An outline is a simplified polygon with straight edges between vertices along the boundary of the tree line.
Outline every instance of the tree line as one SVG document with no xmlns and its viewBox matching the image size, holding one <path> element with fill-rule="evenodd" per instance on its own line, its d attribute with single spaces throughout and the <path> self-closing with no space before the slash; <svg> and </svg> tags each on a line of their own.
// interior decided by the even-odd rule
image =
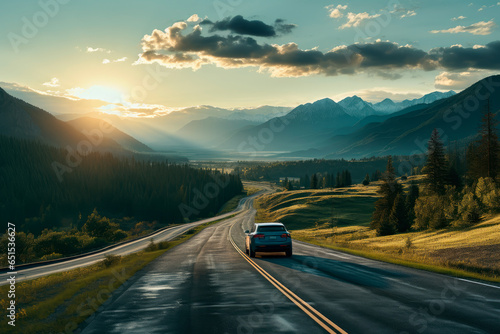
<svg viewBox="0 0 500 334">
<path fill-rule="evenodd" d="M 470 143 L 464 152 L 449 146 L 447 153 L 437 128 L 433 131 L 428 142 L 427 162 L 421 171 L 425 176 L 424 183 L 420 186 L 412 182 L 406 191 L 397 180 L 392 158 L 388 158 L 386 170 L 382 177 L 382 183 L 378 191 L 381 197 L 375 204 L 375 210 L 372 218 L 371 227 L 376 230 L 378 235 L 387 235 L 413 230 L 438 229 L 447 227 L 462 228 L 471 226 L 481 221 L 485 214 L 492 214 L 500 212 L 500 144 L 497 132 L 498 123 L 489 107 L 484 113 L 476 140 Z"/>
<path fill-rule="evenodd" d="M 240 168 L 240 173 L 243 178 L 249 180 L 264 180 L 274 182 L 284 177 L 294 177 L 301 178 L 301 186 L 309 188 L 311 179 L 314 173 L 322 176 L 321 178 L 329 174 L 330 180 L 326 180 L 329 186 L 336 186 L 337 173 L 343 173 L 343 171 L 348 170 L 351 177 L 351 182 L 356 183 L 360 183 L 364 178 L 367 171 L 374 171 L 371 176 L 375 182 L 379 177 L 386 164 L 386 157 L 374 157 L 370 158 L 353 160 L 337 159 L 333 160 L 327 159 L 317 159 L 298 161 L 285 161 L 269 163 L 262 163 L 258 165 L 243 167 Z M 397 161 L 409 161 L 408 157 L 393 157 Z"/>
<path fill-rule="evenodd" d="M 16 223 L 19 231 L 31 232 L 37 235 L 46 228 L 76 228 L 80 230 L 86 222 L 82 218 L 92 213 L 95 209 L 110 217 L 132 217 L 137 221 L 157 221 L 161 224 L 182 223 L 186 219 L 185 208 L 191 208 L 188 219 L 194 219 L 215 214 L 225 202 L 242 191 L 243 187 L 238 175 L 206 169 L 195 169 L 185 165 L 172 164 L 167 161 L 161 162 L 138 161 L 133 158 L 117 158 L 110 154 L 91 153 L 83 157 L 80 164 L 64 175 L 64 180 L 60 182 L 52 167 L 53 162 L 64 161 L 67 154 L 66 150 L 31 141 L 4 137 L 0 136 L 0 221 L 8 221 Z"/>
</svg>

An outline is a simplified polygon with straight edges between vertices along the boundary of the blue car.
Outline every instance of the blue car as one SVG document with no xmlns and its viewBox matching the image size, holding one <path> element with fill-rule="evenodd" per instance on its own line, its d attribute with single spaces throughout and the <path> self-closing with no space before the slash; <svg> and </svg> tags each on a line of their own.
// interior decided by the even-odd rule
<svg viewBox="0 0 500 334">
<path fill-rule="evenodd" d="M 256 252 L 284 252 L 288 258 L 292 256 L 292 242 L 290 234 L 282 223 L 276 222 L 270 223 L 260 223 L 254 224 L 252 231 L 245 231 L 246 237 L 246 244 L 245 246 L 246 254 L 254 258 Z"/>
</svg>

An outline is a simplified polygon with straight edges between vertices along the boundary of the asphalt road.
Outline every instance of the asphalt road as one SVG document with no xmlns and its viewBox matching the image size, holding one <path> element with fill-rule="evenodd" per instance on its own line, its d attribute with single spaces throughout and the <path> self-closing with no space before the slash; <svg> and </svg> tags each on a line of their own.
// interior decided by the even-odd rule
<svg viewBox="0 0 500 334">
<path fill-rule="evenodd" d="M 141 250 L 147 247 L 152 237 L 156 242 L 171 240 L 184 233 L 196 226 L 205 223 L 221 219 L 226 218 L 247 208 L 249 204 L 247 202 L 249 198 L 244 198 L 239 204 L 235 211 L 207 219 L 202 220 L 195 222 L 181 225 L 162 230 L 150 236 L 139 239 L 125 244 L 110 248 L 104 251 L 62 262 L 40 265 L 23 269 L 17 269 L 16 282 L 32 279 L 51 274 L 70 270 L 75 268 L 87 266 L 103 260 L 106 255 L 111 254 L 124 256 Z M 0 286 L 8 283 L 8 279 L 13 272 L 4 272 L 0 274 Z"/>
<path fill-rule="evenodd" d="M 500 333 L 500 285 L 492 283 L 469 281 L 371 260 L 294 241 L 294 254 L 291 259 L 279 254 L 260 256 L 251 260 L 241 254 L 244 249 L 244 230 L 249 228 L 253 222 L 255 211 L 246 204 L 245 210 L 237 216 L 209 227 L 186 242 L 169 251 L 140 271 L 120 289 L 92 316 L 82 325 L 83 333 L 353 333 Z"/>
</svg>

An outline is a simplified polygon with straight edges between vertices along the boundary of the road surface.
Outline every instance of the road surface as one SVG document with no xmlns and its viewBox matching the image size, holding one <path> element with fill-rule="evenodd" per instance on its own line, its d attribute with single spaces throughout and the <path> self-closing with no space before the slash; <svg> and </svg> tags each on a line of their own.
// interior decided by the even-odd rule
<svg viewBox="0 0 500 334">
<path fill-rule="evenodd" d="M 256 211 L 248 205 L 245 210 L 233 218 L 208 227 L 186 242 L 172 249 L 151 263 L 123 285 L 95 314 L 82 324 L 83 333 L 254 333 L 500 333 L 500 284 L 465 280 L 375 261 L 294 241 L 294 255 L 290 259 L 278 254 L 251 259 L 244 256 L 244 230 L 250 229 Z"/>
<path fill-rule="evenodd" d="M 240 202 L 237 208 L 232 212 L 195 222 L 169 228 L 158 232 L 152 235 L 96 253 L 86 256 L 62 262 L 41 265 L 17 270 L 16 278 L 16 282 L 32 279 L 51 274 L 70 270 L 75 268 L 87 266 L 103 260 L 106 255 L 111 254 L 124 256 L 141 250 L 147 247 L 152 237 L 156 242 L 171 240 L 193 228 L 201 224 L 226 218 L 232 215 L 248 208 L 251 200 L 248 198 L 243 198 Z M 6 272 L 0 273 L 0 286 L 8 284 L 8 280 L 12 272 Z"/>
</svg>

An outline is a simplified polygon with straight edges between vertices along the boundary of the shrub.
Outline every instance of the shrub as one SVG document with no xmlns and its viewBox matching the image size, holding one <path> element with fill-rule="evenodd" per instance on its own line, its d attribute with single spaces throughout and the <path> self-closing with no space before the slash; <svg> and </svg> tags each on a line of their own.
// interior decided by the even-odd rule
<svg viewBox="0 0 500 334">
<path fill-rule="evenodd" d="M 446 218 L 445 211 L 446 206 L 450 204 L 446 199 L 446 197 L 437 195 L 431 195 L 429 196 L 421 196 L 416 200 L 415 205 L 415 221 L 412 227 L 415 229 L 420 230 L 431 228 L 432 229 L 437 229 L 445 227 L 448 225 L 448 219 Z"/>
<path fill-rule="evenodd" d="M 459 219 L 455 221 L 453 225 L 456 227 L 462 228 L 471 226 L 481 221 L 481 211 L 480 206 L 473 193 L 466 193 L 463 198 L 458 207 Z"/>
<path fill-rule="evenodd" d="M 48 254 L 41 257 L 40 259 L 43 261 L 51 260 L 61 258 L 62 256 L 62 254 L 58 253 L 50 253 L 52 254 Z"/>
<path fill-rule="evenodd" d="M 122 258 L 120 255 L 108 254 L 104 256 L 106 257 L 105 258 L 102 262 L 102 263 L 104 266 L 104 267 L 108 268 L 115 265 L 120 263 L 122 259 Z"/>
<path fill-rule="evenodd" d="M 500 207 L 500 191 L 496 185 L 493 179 L 489 178 L 480 178 L 477 183 L 475 191 L 475 195 L 479 201 L 479 203 L 486 211 L 491 213 L 497 211 Z"/>
<path fill-rule="evenodd" d="M 150 252 L 158 250 L 158 245 L 155 243 L 153 237 L 150 241 L 150 243 L 148 245 L 145 249 L 146 252 Z"/>
</svg>

